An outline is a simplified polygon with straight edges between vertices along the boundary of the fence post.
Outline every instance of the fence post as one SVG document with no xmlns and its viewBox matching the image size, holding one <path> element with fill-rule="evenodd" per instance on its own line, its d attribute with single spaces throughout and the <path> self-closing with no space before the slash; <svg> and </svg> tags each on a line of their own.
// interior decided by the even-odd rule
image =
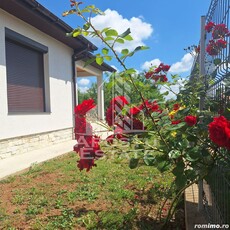
<svg viewBox="0 0 230 230">
<path fill-rule="evenodd" d="M 205 83 L 205 16 L 201 16 L 201 31 L 200 48 L 200 60 L 199 58 L 200 77 L 202 78 L 204 86 L 204 90 L 206 86 Z M 201 179 L 198 183 L 198 211 L 202 211 L 204 207 L 203 206 L 203 182 Z M 199 110 L 201 111 L 204 110 L 205 102 L 205 95 L 202 93 L 200 96 Z"/>
</svg>

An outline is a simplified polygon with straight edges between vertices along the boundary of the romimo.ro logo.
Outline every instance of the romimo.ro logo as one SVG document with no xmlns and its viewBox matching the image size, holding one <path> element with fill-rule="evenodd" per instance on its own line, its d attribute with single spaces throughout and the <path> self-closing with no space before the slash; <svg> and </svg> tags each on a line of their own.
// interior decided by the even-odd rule
<svg viewBox="0 0 230 230">
<path fill-rule="evenodd" d="M 196 224 L 194 225 L 194 229 L 229 229 L 229 224 L 213 224 L 207 223 L 209 224 Z"/>
</svg>

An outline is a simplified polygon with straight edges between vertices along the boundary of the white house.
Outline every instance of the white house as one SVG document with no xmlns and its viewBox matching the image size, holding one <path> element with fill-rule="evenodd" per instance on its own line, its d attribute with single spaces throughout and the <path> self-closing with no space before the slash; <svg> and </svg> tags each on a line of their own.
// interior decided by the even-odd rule
<svg viewBox="0 0 230 230">
<path fill-rule="evenodd" d="M 74 38 L 67 37 L 65 33 L 73 31 L 71 27 L 34 0 L 1 0 L 0 3 L 0 160 L 15 154 L 23 153 L 46 146 L 51 145 L 73 139 L 73 132 L 74 120 L 73 109 L 77 100 L 76 90 L 77 86 L 76 81 L 76 77 L 81 76 L 96 76 L 98 80 L 98 117 L 103 120 L 104 112 L 102 79 L 103 71 L 114 71 L 113 68 L 106 64 L 100 66 L 94 63 L 84 68 L 84 63 L 88 58 L 94 56 L 90 53 L 97 49 L 97 48 L 85 38 L 81 36 Z"/>
</svg>

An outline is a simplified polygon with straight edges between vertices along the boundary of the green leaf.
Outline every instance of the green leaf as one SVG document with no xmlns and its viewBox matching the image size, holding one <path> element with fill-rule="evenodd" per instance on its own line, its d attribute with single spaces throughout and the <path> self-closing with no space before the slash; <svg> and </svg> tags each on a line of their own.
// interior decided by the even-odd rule
<svg viewBox="0 0 230 230">
<path fill-rule="evenodd" d="M 157 164 L 157 168 L 160 172 L 164 172 L 168 170 L 170 166 L 170 163 L 167 161 L 163 161 Z"/>
<path fill-rule="evenodd" d="M 85 30 L 88 30 L 90 27 L 90 23 L 85 23 L 83 26 L 84 31 Z"/>
<path fill-rule="evenodd" d="M 130 69 L 128 69 L 124 72 L 127 74 L 131 74 L 136 73 L 136 70 L 132 68 Z"/>
<path fill-rule="evenodd" d="M 112 56 L 104 56 L 104 59 L 108 60 L 106 61 L 111 61 L 112 60 Z"/>
<path fill-rule="evenodd" d="M 115 39 L 112 37 L 105 37 L 104 40 L 106 41 L 110 41 Z"/>
<path fill-rule="evenodd" d="M 103 48 L 102 51 L 103 54 L 106 55 L 109 53 L 109 49 L 107 48 Z"/>
<path fill-rule="evenodd" d="M 103 29 L 102 29 L 101 33 L 103 33 L 109 30 L 110 28 L 111 27 L 107 27 Z"/>
<path fill-rule="evenodd" d="M 189 135 L 188 137 L 187 135 L 187 140 L 191 142 L 196 142 L 198 140 L 197 136 L 193 135 Z"/>
<path fill-rule="evenodd" d="M 132 41 L 133 39 L 131 35 L 128 35 L 124 37 L 123 38 L 128 41 Z"/>
<path fill-rule="evenodd" d="M 77 29 L 73 31 L 72 36 L 75 37 L 79 36 L 81 34 L 81 30 L 79 29 Z"/>
<path fill-rule="evenodd" d="M 168 127 L 167 126 L 167 130 L 172 131 L 177 130 L 185 126 L 187 124 L 184 122 L 180 122 L 182 123 L 172 125 Z"/>
<path fill-rule="evenodd" d="M 82 31 L 82 35 L 87 36 L 89 35 L 89 32 L 85 31 Z"/>
<path fill-rule="evenodd" d="M 100 56 L 97 56 L 96 58 L 96 62 L 98 65 L 102 65 L 104 61 L 104 58 Z"/>
<path fill-rule="evenodd" d="M 96 59 L 94 56 L 93 58 L 89 59 L 85 62 L 84 67 L 88 66 L 89 65 L 94 62 L 95 62 L 95 58 Z"/>
<path fill-rule="evenodd" d="M 87 8 L 91 9 L 95 9 L 95 5 L 88 5 Z"/>
<path fill-rule="evenodd" d="M 146 154 L 143 159 L 146 165 L 151 166 L 153 166 L 155 162 L 155 157 L 149 154 Z"/>
<path fill-rule="evenodd" d="M 121 52 L 121 54 L 126 55 L 130 52 L 129 51 L 128 49 L 122 49 Z"/>
<path fill-rule="evenodd" d="M 201 151 L 198 146 L 196 146 L 194 147 L 188 148 L 186 151 L 185 159 L 188 161 L 193 162 L 199 160 L 199 157 L 200 159 L 202 153 L 201 152 Z"/>
<path fill-rule="evenodd" d="M 181 161 L 179 162 L 178 162 L 176 166 L 172 171 L 172 172 L 176 177 L 182 174 L 183 174 L 185 167 L 184 163 Z"/>
<path fill-rule="evenodd" d="M 83 9 L 79 12 L 84 13 L 89 13 L 91 10 L 86 7 L 86 8 Z"/>
<path fill-rule="evenodd" d="M 161 94 L 164 96 L 165 96 L 169 95 L 169 91 L 167 91 Z"/>
<path fill-rule="evenodd" d="M 196 172 L 192 169 L 188 169 L 184 172 L 188 180 L 189 179 L 190 181 L 194 181 L 197 177 L 197 176 Z"/>
<path fill-rule="evenodd" d="M 134 51 L 130 52 L 128 56 L 131 57 L 132 56 L 137 52 L 143 50 L 149 49 L 149 47 L 145 46 L 139 46 L 135 48 Z"/>
<path fill-rule="evenodd" d="M 119 37 L 124 38 L 130 34 L 131 32 L 130 28 L 129 27 L 126 31 L 119 35 Z"/>
<path fill-rule="evenodd" d="M 126 43 L 124 41 L 124 39 L 120 38 L 119 38 L 115 40 L 117 41 L 115 42 L 122 44 Z"/>
<path fill-rule="evenodd" d="M 96 8 L 91 11 L 96 14 L 105 15 L 105 13 L 98 8 Z"/>
<path fill-rule="evenodd" d="M 117 31 L 113 29 L 110 29 L 105 32 L 105 33 L 107 37 L 112 36 L 118 36 L 118 32 Z"/>
<path fill-rule="evenodd" d="M 216 58 L 216 60 L 215 58 L 213 62 L 215 66 L 216 64 L 216 66 L 220 64 L 221 64 L 221 59 L 220 58 Z"/>
<path fill-rule="evenodd" d="M 178 150 L 172 150 L 168 153 L 170 154 L 168 154 L 170 159 L 176 159 L 181 156 L 181 152 Z"/>
<path fill-rule="evenodd" d="M 146 50 L 150 48 L 146 46 L 139 46 L 135 48 L 134 52 L 135 52 L 142 50 Z"/>
<path fill-rule="evenodd" d="M 131 169 L 135 169 L 138 165 L 139 159 L 137 158 L 131 158 L 129 164 L 129 168 Z"/>
<path fill-rule="evenodd" d="M 187 179 L 185 175 L 183 174 L 179 175 L 178 175 L 175 180 L 175 182 L 177 189 L 181 189 L 182 188 L 186 185 L 187 181 Z"/>
<path fill-rule="evenodd" d="M 161 172 L 167 171 L 170 167 L 170 163 L 166 156 L 162 155 L 164 156 L 156 156 L 156 163 L 157 169 Z"/>
</svg>

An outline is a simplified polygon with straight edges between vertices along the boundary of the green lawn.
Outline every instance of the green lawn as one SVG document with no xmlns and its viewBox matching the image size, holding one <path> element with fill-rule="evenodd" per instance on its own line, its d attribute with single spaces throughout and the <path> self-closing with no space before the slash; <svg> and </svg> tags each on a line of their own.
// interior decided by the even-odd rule
<svg viewBox="0 0 230 230">
<path fill-rule="evenodd" d="M 7 179 L 0 181 L 0 229 L 72 229 L 109 229 L 113 230 L 118 229 L 159 229 L 160 224 L 156 220 L 158 210 L 168 192 L 173 177 L 169 173 L 161 174 L 158 170 L 153 167 L 141 166 L 135 169 L 129 169 L 127 159 L 115 159 L 111 160 L 101 159 L 97 161 L 97 167 L 95 167 L 89 172 L 84 171 L 80 172 L 76 166 L 77 156 L 75 153 L 70 153 L 63 156 L 38 165 L 34 165 L 26 172 L 17 176 L 8 177 Z M 163 217 L 167 210 L 168 204 L 166 204 L 166 207 L 162 212 Z"/>
</svg>

